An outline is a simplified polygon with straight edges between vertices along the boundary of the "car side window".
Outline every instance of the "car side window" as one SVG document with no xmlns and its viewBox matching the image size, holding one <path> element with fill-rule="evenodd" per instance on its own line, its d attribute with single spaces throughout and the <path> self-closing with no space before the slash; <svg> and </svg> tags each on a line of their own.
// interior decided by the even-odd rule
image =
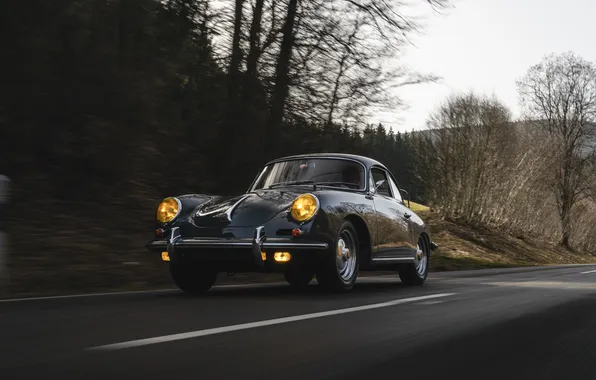
<svg viewBox="0 0 596 380">
<path fill-rule="evenodd" d="M 374 183 L 379 182 L 377 181 L 385 180 L 386 182 L 377 189 L 377 193 L 388 197 L 392 197 L 390 186 L 387 175 L 386 175 L 385 171 L 384 171 L 380 169 L 375 168 L 371 169 L 371 175 Z"/>
<path fill-rule="evenodd" d="M 392 177 L 389 176 L 389 183 L 392 191 L 394 195 L 394 198 L 400 202 L 403 202 L 403 197 L 402 199 L 401 193 L 398 188 Z"/>
</svg>

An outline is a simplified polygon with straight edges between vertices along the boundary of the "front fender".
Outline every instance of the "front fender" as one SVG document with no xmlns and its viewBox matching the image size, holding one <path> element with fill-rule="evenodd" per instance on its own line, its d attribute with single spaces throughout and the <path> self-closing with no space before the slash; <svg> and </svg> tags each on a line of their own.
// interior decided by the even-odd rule
<svg viewBox="0 0 596 380">
<path fill-rule="evenodd" d="M 364 194 L 353 192 L 321 191 L 316 193 L 321 205 L 319 213 L 315 220 L 315 230 L 324 231 L 328 241 L 334 242 L 340 227 L 345 220 L 356 218 L 363 224 L 355 226 L 357 229 L 365 227 L 371 244 L 374 244 L 376 239 L 376 214 L 372 200 L 366 198 Z"/>
<path fill-rule="evenodd" d="M 216 195 L 198 194 L 186 194 L 184 195 L 176 196 L 172 197 L 179 200 L 181 205 L 181 209 L 179 215 L 175 219 L 170 222 L 166 223 L 161 223 L 156 220 L 156 228 L 161 229 L 165 231 L 171 230 L 171 228 L 178 226 L 182 223 L 189 222 L 191 217 L 196 211 L 198 207 L 208 202 L 217 197 Z"/>
<path fill-rule="evenodd" d="M 371 200 L 366 199 L 364 195 L 352 192 L 343 192 L 327 190 L 320 190 L 311 193 L 319 199 L 320 208 L 317 214 L 312 220 L 302 223 L 293 220 L 289 213 L 289 208 L 283 210 L 264 224 L 268 236 L 291 236 L 292 229 L 297 228 L 302 230 L 303 236 L 295 238 L 298 240 L 302 239 L 312 241 L 326 242 L 331 248 L 333 246 L 341 225 L 348 218 L 358 218 L 363 222 L 355 227 L 361 232 L 360 228 L 366 228 L 368 240 L 373 241 L 375 234 L 374 224 L 375 220 L 374 206 Z"/>
</svg>

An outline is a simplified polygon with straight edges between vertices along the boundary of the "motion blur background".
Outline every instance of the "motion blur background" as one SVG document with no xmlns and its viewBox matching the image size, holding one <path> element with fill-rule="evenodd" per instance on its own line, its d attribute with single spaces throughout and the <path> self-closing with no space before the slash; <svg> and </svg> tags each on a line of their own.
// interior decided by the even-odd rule
<svg viewBox="0 0 596 380">
<path fill-rule="evenodd" d="M 595 179 L 593 127 L 596 114 L 596 70 L 594 64 L 575 53 L 543 51 L 544 58 L 530 65 L 516 83 L 524 113 L 517 116 L 497 97 L 470 92 L 450 94 L 427 118 L 427 129 L 377 122 L 378 115 L 400 114 L 408 104 L 398 90 L 441 81 L 438 76 L 401 63 L 411 37 L 422 33 L 424 23 L 415 10 L 421 6 L 432 14 L 457 13 L 446 0 L 413 1 L 414 9 L 398 1 L 320 0 L 245 0 L 213 1 L 185 0 L 4 0 L 0 5 L 0 62 L 0 173 L 12 179 L 10 204 L 7 210 L 9 295 L 152 287 L 170 284 L 162 263 L 143 248 L 152 233 L 156 205 L 163 197 L 185 193 L 243 193 L 264 163 L 276 157 L 309 152 L 343 152 L 366 155 L 384 162 L 415 202 L 431 206 L 438 218 L 556 246 L 560 263 L 577 254 L 592 262 L 596 246 Z M 552 97 L 541 102 L 546 92 Z"/>
</svg>

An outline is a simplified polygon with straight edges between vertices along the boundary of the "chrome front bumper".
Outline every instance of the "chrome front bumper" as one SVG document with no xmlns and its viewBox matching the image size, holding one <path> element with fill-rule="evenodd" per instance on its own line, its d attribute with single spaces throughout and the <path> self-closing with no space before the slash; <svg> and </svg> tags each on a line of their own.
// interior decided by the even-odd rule
<svg viewBox="0 0 596 380">
<path fill-rule="evenodd" d="M 325 250 L 329 248 L 327 243 L 318 242 L 298 241 L 288 238 L 272 238 L 268 239 L 263 226 L 256 228 L 252 239 L 248 238 L 183 238 L 180 234 L 179 227 L 173 227 L 167 240 L 159 240 L 150 242 L 146 247 L 151 251 L 160 252 L 167 251 L 171 258 L 177 253 L 188 251 L 210 249 L 242 249 L 251 250 L 255 260 L 259 265 L 263 264 L 261 257 L 262 250 L 286 250 L 290 251 L 301 250 Z"/>
</svg>

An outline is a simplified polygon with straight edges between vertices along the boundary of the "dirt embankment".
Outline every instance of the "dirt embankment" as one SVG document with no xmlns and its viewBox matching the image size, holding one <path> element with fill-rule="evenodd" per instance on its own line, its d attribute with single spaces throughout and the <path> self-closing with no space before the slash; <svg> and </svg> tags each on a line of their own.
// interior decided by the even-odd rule
<svg viewBox="0 0 596 380">
<path fill-rule="evenodd" d="M 478 227 L 465 225 L 442 219 L 436 214 L 428 212 L 423 215 L 429 226 L 434 239 L 440 247 L 433 258 L 432 267 L 433 271 L 473 269 L 558 264 L 571 264 L 596 263 L 596 256 L 586 253 L 570 251 L 559 246 L 521 236 L 515 237 L 501 232 Z"/>
</svg>

